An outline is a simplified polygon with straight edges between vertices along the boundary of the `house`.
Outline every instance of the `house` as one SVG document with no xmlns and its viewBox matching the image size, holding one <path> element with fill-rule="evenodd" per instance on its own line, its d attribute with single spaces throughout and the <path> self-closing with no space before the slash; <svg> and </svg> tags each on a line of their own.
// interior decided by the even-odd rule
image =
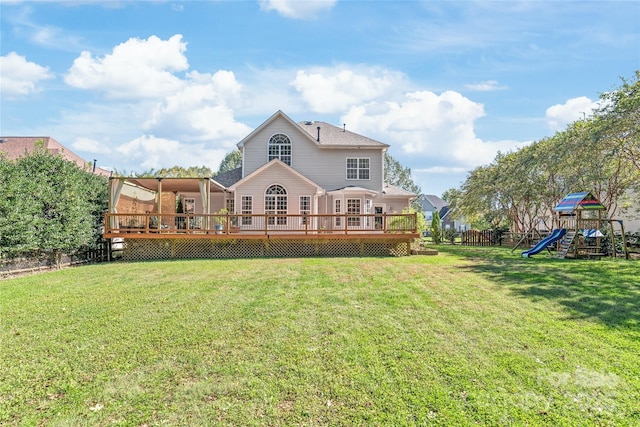
<svg viewBox="0 0 640 427">
<path fill-rule="evenodd" d="M 271 256 L 278 255 L 288 256 L 307 254 L 359 254 L 396 252 L 400 243 L 403 253 L 409 251 L 408 243 L 417 236 L 415 214 L 403 214 L 417 195 L 384 183 L 384 154 L 389 145 L 323 122 L 295 122 L 279 110 L 236 145 L 242 153 L 242 167 L 213 178 L 174 179 L 170 178 L 146 178 L 138 179 L 115 177 L 110 180 L 110 207 L 106 222 L 105 238 L 123 237 L 131 241 L 130 248 L 142 245 L 141 240 L 174 239 L 208 241 L 209 248 L 215 248 L 220 241 L 232 240 L 245 251 Z M 267 240 L 269 244 L 246 249 L 246 240 Z M 201 252 L 184 249 L 185 257 L 202 256 Z M 136 256 L 145 256 L 142 251 L 160 251 L 147 242 L 148 249 L 140 250 Z M 277 254 L 271 249 L 275 242 L 284 248 Z M 209 249 L 209 256 L 219 256 L 215 249 Z M 323 240 L 324 248 L 318 249 L 318 240 Z M 228 241 L 224 249 L 231 250 Z"/>
<path fill-rule="evenodd" d="M 422 194 L 417 199 L 417 203 L 419 203 L 424 213 L 425 219 L 429 225 L 432 221 L 434 212 L 438 211 L 441 221 L 442 229 L 448 229 L 452 228 L 458 231 L 467 231 L 472 227 L 463 220 L 459 220 L 453 219 L 451 210 L 449 207 L 448 203 L 439 197 L 434 195 L 426 195 Z"/>
<path fill-rule="evenodd" d="M 63 158 L 69 161 L 75 162 L 80 168 L 91 171 L 95 174 L 107 177 L 111 176 L 111 172 L 95 166 L 95 159 L 93 163 L 86 161 L 69 149 L 51 137 L 46 136 L 44 137 L 0 137 L 0 153 L 3 153 L 6 158 L 10 160 L 14 160 L 22 156 L 26 153 L 33 153 L 38 146 L 42 146 L 46 151 L 55 155 L 59 155 Z"/>
</svg>

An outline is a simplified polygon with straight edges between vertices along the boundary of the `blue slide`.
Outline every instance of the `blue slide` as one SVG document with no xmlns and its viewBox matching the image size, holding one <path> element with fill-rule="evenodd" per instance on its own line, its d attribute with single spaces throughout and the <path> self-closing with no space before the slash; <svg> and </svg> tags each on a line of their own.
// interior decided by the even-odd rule
<svg viewBox="0 0 640 427">
<path fill-rule="evenodd" d="M 556 229 L 547 237 L 535 245 L 532 249 L 522 252 L 522 257 L 529 257 L 532 255 L 538 254 L 550 245 L 556 242 L 562 238 L 566 233 L 566 229 L 562 228 L 563 229 Z"/>
</svg>

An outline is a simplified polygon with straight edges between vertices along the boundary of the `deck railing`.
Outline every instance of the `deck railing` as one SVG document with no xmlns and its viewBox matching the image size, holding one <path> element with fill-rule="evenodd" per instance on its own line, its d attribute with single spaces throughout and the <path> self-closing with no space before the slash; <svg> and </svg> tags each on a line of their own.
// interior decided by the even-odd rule
<svg viewBox="0 0 640 427">
<path fill-rule="evenodd" d="M 281 214 L 163 214 L 152 213 L 134 214 L 106 213 L 105 218 L 105 235 L 134 233 L 139 234 L 206 234 L 219 235 L 244 234 L 263 235 L 292 234 L 307 235 L 330 234 L 338 235 L 373 234 L 417 234 L 417 219 L 415 213 L 409 214 Z"/>
</svg>

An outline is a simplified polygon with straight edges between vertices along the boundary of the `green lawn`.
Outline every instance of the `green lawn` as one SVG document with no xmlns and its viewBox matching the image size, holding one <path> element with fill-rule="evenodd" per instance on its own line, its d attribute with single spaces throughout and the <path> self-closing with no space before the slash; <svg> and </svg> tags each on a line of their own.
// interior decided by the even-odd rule
<svg viewBox="0 0 640 427">
<path fill-rule="evenodd" d="M 489 425 L 610 426 L 640 425 L 640 263 L 622 260 L 581 261 L 547 259 L 544 255 L 525 260 L 507 250 L 442 246 L 438 256 L 391 258 L 278 259 L 125 263 L 94 265 L 0 281 L 0 425 L 96 426 L 319 425 Z"/>
</svg>

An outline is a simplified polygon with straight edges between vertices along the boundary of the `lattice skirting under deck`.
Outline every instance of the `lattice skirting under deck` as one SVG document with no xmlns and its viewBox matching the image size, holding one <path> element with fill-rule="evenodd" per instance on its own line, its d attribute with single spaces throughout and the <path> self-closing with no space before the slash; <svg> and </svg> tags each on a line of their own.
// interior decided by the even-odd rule
<svg viewBox="0 0 640 427">
<path fill-rule="evenodd" d="M 245 240 L 241 239 L 233 240 L 177 239 L 125 239 L 122 258 L 129 261 L 142 260 L 177 259 L 195 258 L 218 259 L 272 257 L 309 257 L 372 256 L 403 256 L 410 255 L 410 240 L 390 239 L 335 240 L 327 239 L 299 240 Z"/>
</svg>

